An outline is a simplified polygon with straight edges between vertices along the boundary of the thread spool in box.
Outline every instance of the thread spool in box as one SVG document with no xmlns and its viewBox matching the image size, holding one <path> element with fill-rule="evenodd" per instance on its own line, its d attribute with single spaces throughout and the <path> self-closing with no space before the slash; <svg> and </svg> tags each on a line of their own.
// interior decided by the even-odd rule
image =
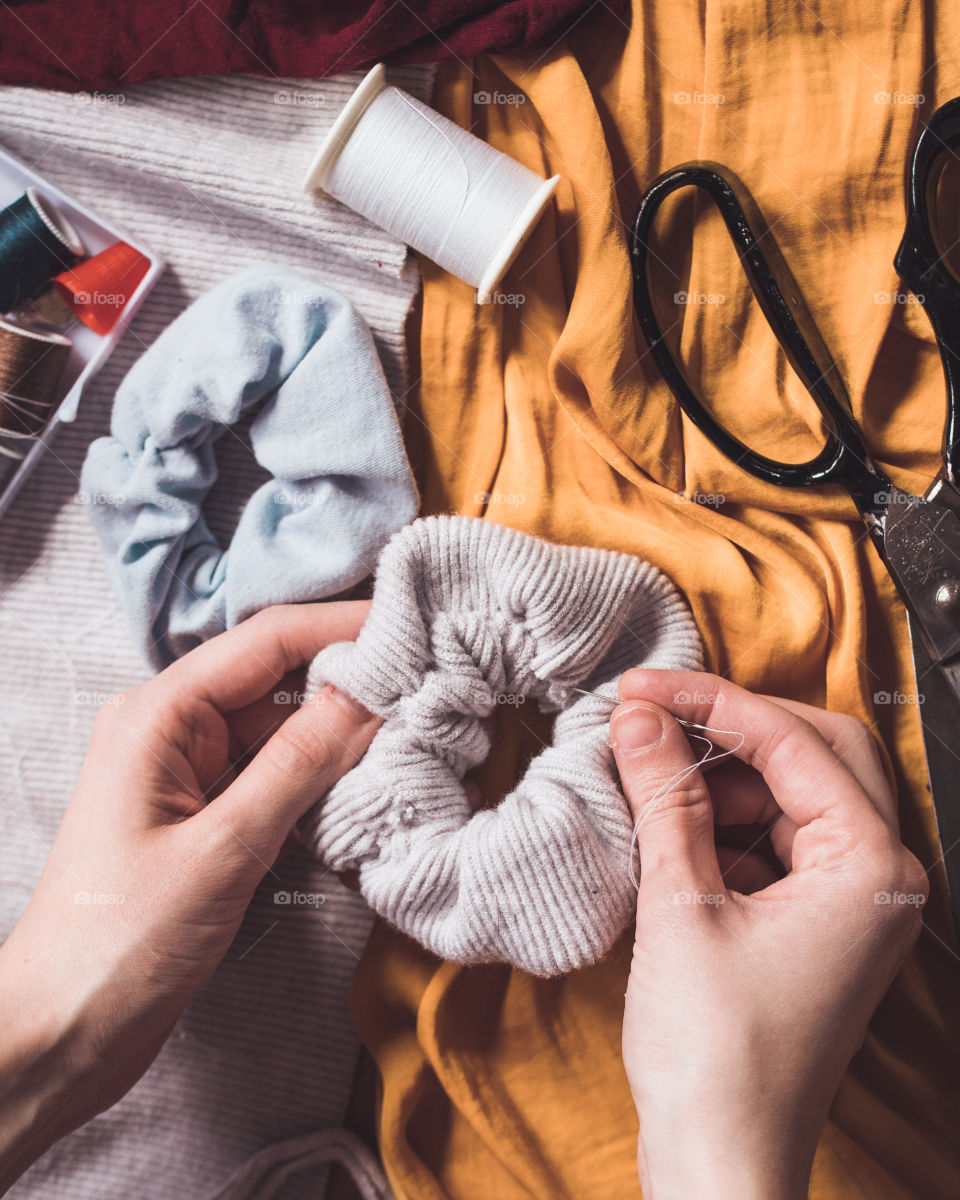
<svg viewBox="0 0 960 1200">
<path fill-rule="evenodd" d="M 8 312 L 21 302 L 37 295 L 57 273 L 72 266 L 85 251 L 84 243 L 67 218 L 36 188 L 31 186 L 19 197 L 0 211 L 0 312 Z"/>
<path fill-rule="evenodd" d="M 310 167 L 303 185 L 305 191 L 323 190 L 477 289 L 477 302 L 487 304 L 556 190 L 560 175 L 546 180 L 396 87 L 386 85 L 384 65 L 378 64 L 368 73 L 337 118 Z"/>
<path fill-rule="evenodd" d="M 22 460 L 42 431 L 52 413 L 60 380 L 67 362 L 72 344 L 69 339 L 55 332 L 28 328 L 0 319 L 0 455 L 13 460 Z"/>
<path fill-rule="evenodd" d="M 126 241 L 150 259 L 150 266 L 133 295 L 129 297 L 109 333 L 102 336 L 76 321 L 70 325 L 70 348 L 65 367 L 54 391 L 52 407 L 39 434 L 18 435 L 13 430 L 0 434 L 0 465 L 0 520 L 15 502 L 20 489 L 55 439 L 61 427 L 75 419 L 85 389 L 114 349 L 163 269 L 163 262 L 139 241 L 80 204 L 31 167 L 0 147 L 0 209 L 7 207 L 29 188 L 35 189 L 69 224 L 90 254 L 95 255 L 115 242 Z M 61 261 L 54 271 L 62 271 L 66 264 Z"/>
</svg>

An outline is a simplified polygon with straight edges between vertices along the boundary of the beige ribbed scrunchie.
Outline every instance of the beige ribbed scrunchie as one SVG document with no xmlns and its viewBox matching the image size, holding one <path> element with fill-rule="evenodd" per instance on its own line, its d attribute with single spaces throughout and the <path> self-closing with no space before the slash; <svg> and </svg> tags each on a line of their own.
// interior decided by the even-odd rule
<svg viewBox="0 0 960 1200">
<path fill-rule="evenodd" d="M 365 756 L 304 819 L 302 832 L 324 862 L 335 870 L 359 869 L 361 891 L 375 912 L 440 956 L 461 963 L 503 961 L 544 977 L 585 965 L 605 954 L 632 916 L 636 898 L 629 868 L 632 823 L 608 741 L 609 703 L 571 691 L 575 685 L 615 698 L 618 677 L 632 665 L 695 670 L 701 665 L 701 641 L 685 603 L 664 575 L 635 557 L 604 550 L 557 545 L 478 519 L 432 516 L 413 523 L 395 535 L 380 556 L 371 613 L 355 643 L 337 643 L 320 652 L 309 671 L 308 692 L 330 681 L 386 719 Z M 558 712 L 552 743 L 533 760 L 517 786 L 496 808 L 472 814 L 462 782 L 465 773 L 484 759 L 491 743 L 481 721 L 503 702 Z"/>
</svg>

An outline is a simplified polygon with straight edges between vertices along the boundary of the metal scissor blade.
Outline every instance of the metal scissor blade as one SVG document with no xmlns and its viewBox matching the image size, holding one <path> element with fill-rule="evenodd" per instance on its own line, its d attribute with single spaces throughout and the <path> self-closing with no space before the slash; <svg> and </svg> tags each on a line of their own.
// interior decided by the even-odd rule
<svg viewBox="0 0 960 1200">
<path fill-rule="evenodd" d="M 960 942 L 960 660 L 941 666 L 934 661 L 927 648 L 914 615 L 908 611 L 909 629 L 916 674 L 917 698 L 921 720 L 928 774 L 956 937 Z"/>
<path fill-rule="evenodd" d="M 878 548 L 910 613 L 915 655 L 918 643 L 922 639 L 934 662 L 945 663 L 960 655 L 960 492 L 939 477 L 924 497 L 915 496 L 890 485 L 884 496 L 887 503 L 879 529 L 880 537 Z"/>
</svg>

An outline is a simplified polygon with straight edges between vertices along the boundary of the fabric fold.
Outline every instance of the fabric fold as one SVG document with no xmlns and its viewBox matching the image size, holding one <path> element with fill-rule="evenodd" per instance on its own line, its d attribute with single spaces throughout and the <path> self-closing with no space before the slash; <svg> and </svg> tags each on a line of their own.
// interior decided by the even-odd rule
<svg viewBox="0 0 960 1200">
<path fill-rule="evenodd" d="M 542 174 L 562 174 L 557 200 L 502 283 L 504 292 L 526 297 L 520 311 L 476 312 L 466 288 L 425 264 L 420 356 L 426 368 L 411 405 L 410 446 L 428 513 L 457 509 L 543 537 L 629 552 L 653 563 L 681 587 L 702 633 L 708 666 L 753 690 L 848 712 L 865 720 L 889 749 L 904 840 L 932 874 L 925 932 L 887 994 L 843 1083 L 822 1136 L 811 1185 L 812 1199 L 951 1200 L 960 1193 L 957 1141 L 960 1026 L 947 1020 L 960 980 L 924 763 L 917 705 L 886 703 L 883 697 L 916 691 L 904 611 L 849 499 L 840 489 L 788 490 L 756 482 L 716 450 L 681 413 L 650 359 L 633 315 L 627 238 L 639 196 L 660 172 L 699 157 L 720 162 L 747 183 L 842 375 L 872 456 L 907 490 L 923 492 L 939 468 L 945 390 L 936 348 L 897 293 L 890 269 L 904 226 L 904 171 L 918 122 L 957 92 L 960 62 L 951 6 L 890 0 L 782 8 L 739 0 L 634 3 L 631 29 L 600 13 L 552 53 L 482 59 L 438 74 L 437 109 Z M 502 1200 L 638 1198 L 635 1113 L 618 1054 L 630 937 L 590 969 L 545 981 L 495 967 L 465 969 L 438 961 L 382 925 L 366 950 L 351 997 L 358 1028 L 383 1069 L 382 1151 L 397 1194 L 455 1200 L 472 1195 L 477 1177 Z M 809 448 L 812 407 L 759 313 L 722 220 L 682 195 L 658 220 L 656 293 L 665 329 L 679 342 L 692 381 L 718 420 L 760 450 L 788 458 Z M 505 712 L 478 783 L 488 796 L 507 792 L 546 732 L 540 723 Z M 527 95 L 521 112 L 475 104 L 477 89 Z M 958 210 L 947 172 L 941 201 Z"/>
<path fill-rule="evenodd" d="M 104 7 L 95 0 L 22 0 L 0 14 L 0 70 L 5 81 L 73 90 L 118 87 L 166 76 L 207 76 L 236 73 L 315 78 L 371 66 L 379 60 L 401 63 L 426 63 L 467 57 L 485 51 L 518 51 L 573 28 L 596 6 L 585 0 L 426 0 L 415 8 L 395 0 L 328 0 L 319 6 L 289 0 L 205 0 L 184 5 L 180 0 L 157 0 L 149 6 Z M 603 0 L 606 11 L 625 12 L 626 0 Z"/>
</svg>

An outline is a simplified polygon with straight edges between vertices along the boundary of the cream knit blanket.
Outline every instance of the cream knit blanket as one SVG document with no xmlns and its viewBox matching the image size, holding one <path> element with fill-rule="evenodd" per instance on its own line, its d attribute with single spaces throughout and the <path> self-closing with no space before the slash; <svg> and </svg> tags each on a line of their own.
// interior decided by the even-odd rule
<svg viewBox="0 0 960 1200">
<path fill-rule="evenodd" d="M 311 82 L 234 77 L 157 82 L 103 95 L 75 96 L 25 88 L 2 87 L 2 146 L 164 257 L 169 267 L 81 404 L 77 424 L 65 426 L 0 526 L 0 937 L 9 932 L 36 883 L 82 760 L 98 705 L 149 674 L 127 634 L 120 606 L 110 591 L 94 530 L 78 497 L 80 468 L 89 442 L 107 431 L 113 393 L 135 359 L 189 303 L 228 275 L 254 263 L 281 263 L 300 270 L 348 296 L 370 325 L 395 398 L 405 391 L 404 321 L 419 281 L 404 247 L 341 206 L 304 195 L 299 184 L 319 141 L 361 76 Z M 147 1076 L 115 1107 L 52 1149 L 9 1194 L 34 1200 L 163 1200 L 170 1196 L 205 1200 L 237 1171 L 237 1194 L 260 1194 L 243 1165 L 258 1150 L 272 1178 L 287 1170 L 270 1147 L 285 1139 L 305 1170 L 282 1183 L 283 1200 L 315 1200 L 324 1193 L 326 1170 L 303 1150 L 303 1135 L 341 1122 L 359 1049 L 346 1007 L 346 990 L 371 920 L 365 903 L 303 853 L 278 865 L 261 886 L 230 954 L 180 1022 Z M 204 509 L 220 540 L 227 539 L 241 503 L 264 479 L 238 429 L 218 445 L 220 478 Z M 428 100 L 431 69 L 403 69 L 392 80 Z"/>
</svg>

